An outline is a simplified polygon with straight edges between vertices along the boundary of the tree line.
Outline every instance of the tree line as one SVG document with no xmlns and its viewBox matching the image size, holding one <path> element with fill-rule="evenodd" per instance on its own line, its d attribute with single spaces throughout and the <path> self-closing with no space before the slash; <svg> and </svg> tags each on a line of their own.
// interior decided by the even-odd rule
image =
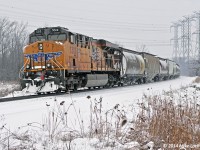
<svg viewBox="0 0 200 150">
<path fill-rule="evenodd" d="M 5 18 L 0 18 L 0 80 L 7 81 L 19 80 L 18 73 L 19 75 L 19 71 L 23 64 L 23 49 L 27 42 L 28 37 L 27 24 L 14 21 L 10 21 L 9 19 Z"/>
</svg>

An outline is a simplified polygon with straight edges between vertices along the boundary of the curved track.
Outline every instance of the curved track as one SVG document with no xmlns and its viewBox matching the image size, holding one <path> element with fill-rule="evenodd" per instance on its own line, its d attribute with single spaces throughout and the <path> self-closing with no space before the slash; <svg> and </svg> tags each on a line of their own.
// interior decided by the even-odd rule
<svg viewBox="0 0 200 150">
<path fill-rule="evenodd" d="M 55 93 L 42 94 L 34 95 L 19 96 L 13 97 L 7 97 L 3 98 L 5 97 L 0 98 L 0 103 L 4 102 L 15 101 L 27 99 L 31 99 L 45 97 L 54 96 L 63 95 L 71 93 L 75 93 L 88 92 L 89 89 L 89 91 L 104 90 L 113 88 L 117 88 L 120 86 L 113 86 L 115 87 L 100 88 L 84 89 L 83 89 L 76 91 L 65 92 Z M 131 86 L 135 86 L 133 85 L 126 85 L 123 87 Z"/>
<path fill-rule="evenodd" d="M 72 91 L 65 93 L 67 92 L 54 93 L 42 94 L 34 95 L 18 96 L 14 97 L 10 97 L 0 98 L 0 103 L 4 102 L 15 101 L 27 99 L 31 99 L 45 97 L 56 96 L 63 95 L 71 93 L 75 93 L 88 92 L 89 89 L 89 91 L 104 90 L 113 88 L 117 88 L 122 86 L 113 86 L 115 87 L 100 88 L 84 89 L 83 89 L 76 91 Z M 134 86 L 136 85 L 137 87 L 137 84 L 132 84 L 134 85 L 125 85 L 122 87 Z M 163 80 L 165 81 L 160 81 L 162 82 L 166 82 L 170 80 Z M 145 83 L 148 84 L 152 84 L 150 83 Z M 157 82 L 153 82 L 151 83 L 155 83 Z"/>
<path fill-rule="evenodd" d="M 63 95 L 71 93 L 75 93 L 86 92 L 89 90 L 92 91 L 106 89 L 110 89 L 108 88 L 95 88 L 91 89 L 87 89 L 75 91 L 71 91 L 66 93 L 67 92 L 53 93 L 44 94 L 32 95 L 21 96 L 11 97 L 0 98 L 0 103 L 5 102 L 14 101 L 27 99 L 31 99 L 45 97 L 54 96 Z M 111 87 L 113 88 L 117 88 L 117 86 L 115 87 Z M 128 84 L 127 86 L 129 86 Z"/>
<path fill-rule="evenodd" d="M 34 95 L 20 96 L 12 97 L 0 98 L 0 103 L 3 102 L 15 101 L 19 100 L 30 99 L 44 97 L 53 96 L 58 95 L 62 95 L 67 93 L 52 93 L 50 94 L 46 94 Z"/>
</svg>

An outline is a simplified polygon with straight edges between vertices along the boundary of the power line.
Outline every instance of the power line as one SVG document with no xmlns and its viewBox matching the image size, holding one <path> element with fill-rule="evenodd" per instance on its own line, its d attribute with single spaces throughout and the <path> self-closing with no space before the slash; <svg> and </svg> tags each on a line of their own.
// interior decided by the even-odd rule
<svg viewBox="0 0 200 150">
<path fill-rule="evenodd" d="M 123 22 L 113 21 L 109 21 L 109 24 L 107 20 L 94 19 L 90 19 L 79 17 L 78 18 L 76 17 L 69 16 L 63 15 L 59 15 L 59 17 L 72 18 L 67 20 L 76 21 L 78 21 L 76 20 L 90 23 L 95 21 L 93 20 L 99 21 L 94 23 L 96 23 L 113 25 L 114 24 L 115 26 L 117 22 L 117 24 L 122 23 L 124 23 L 121 25 L 131 25 L 131 27 L 134 26 L 138 27 L 145 26 L 149 27 L 149 26 L 153 28 L 159 28 L 168 29 L 168 27 L 167 26 L 163 26 L 160 24 L 151 24 L 137 23 Z M 0 5 L 0 7 L 6 8 L 10 8 L 9 9 L 5 9 L 2 11 L 7 12 L 8 12 L 8 11 L 12 13 L 16 14 L 16 12 L 27 15 L 27 13 L 33 15 L 31 16 L 36 16 L 38 17 L 37 15 L 34 15 L 39 13 L 39 17 L 46 17 L 47 16 L 41 16 L 41 12 L 43 14 L 46 12 L 40 11 L 33 11 L 33 10 L 31 11 L 27 9 L 14 7 L 11 7 L 7 5 Z M 54 18 L 52 17 L 48 17 L 46 18 Z M 54 15 L 56 14 L 51 14 L 51 16 Z M 56 18 L 58 18 L 57 16 Z M 10 10 L 11 9 L 13 10 Z M 49 16 L 49 13 L 48 14 Z"/>
<path fill-rule="evenodd" d="M 71 11 L 78 12 L 76 11 L 85 12 L 92 12 L 89 14 L 92 14 L 96 12 L 100 12 L 102 10 L 96 9 L 93 10 L 89 9 L 90 10 L 86 9 L 82 9 L 85 7 L 78 8 L 78 9 L 75 7 L 72 8 L 74 9 L 70 9 L 70 13 Z M 30 12 L 30 10 L 28 9 L 21 8 L 8 5 L 6 5 L 3 3 L 0 5 L 2 6 L 14 9 L 25 10 L 28 12 Z M 47 6 L 45 2 L 44 4 L 46 8 L 51 8 L 51 10 L 54 10 L 55 8 L 55 6 L 50 4 L 49 2 Z M 108 15 L 111 14 L 116 14 L 115 12 L 108 10 L 110 11 L 103 10 L 104 13 Z M 65 7 L 60 7 L 63 5 L 56 6 L 56 8 L 60 10 L 64 10 L 66 9 L 66 5 Z M 132 14 L 131 13 L 131 17 L 144 17 L 144 15 L 135 15 L 136 13 Z M 126 12 L 125 15 L 124 13 L 123 15 L 124 11 L 119 11 L 121 12 L 117 15 L 127 16 Z M 46 11 L 36 10 L 38 11 L 34 11 L 38 13 L 39 12 L 44 13 L 42 14 L 46 13 Z M 41 5 L 43 4 L 39 3 L 41 4 L 35 3 L 34 3 L 36 6 L 36 8 Z M 155 16 L 162 17 L 163 19 L 163 15 L 154 15 L 156 14 L 152 15 L 155 17 Z M 131 7 L 131 10 L 135 10 L 135 9 Z M 51 15 L 55 15 L 55 13 L 51 13 Z M 166 29 L 168 27 L 164 24 L 162 25 L 165 25 Z M 99 21 L 99 17 L 98 19 L 95 20 Z M 127 9 L 125 8 L 123 7 L 123 9 Z M 102 20 L 100 21 L 104 21 L 106 20 Z M 159 24 L 160 26 L 163 24 Z M 25 4 L 25 3 L 26 2 L 22 3 Z M 30 6 L 30 5 L 31 4 L 27 5 Z M 121 6 L 118 7 L 121 8 Z M 147 10 L 146 8 L 145 11 Z M 48 14 L 50 13 L 49 11 Z M 72 16 L 67 16 L 70 17 Z M 170 17 L 172 16 L 167 16 Z M 31 2 L 33 2 L 32 0 Z M 145 16 L 147 16 L 146 14 Z M 86 19 L 85 17 L 84 19 Z"/>
<path fill-rule="evenodd" d="M 55 16 L 54 14 L 49 16 L 45 16 L 45 12 L 44 14 L 43 11 L 31 11 L 27 9 L 23 9 L 15 7 L 11 7 L 4 5 L 0 5 L 1 8 L 0 12 L 4 13 L 5 14 L 9 13 L 10 14 L 17 19 L 26 17 L 29 19 L 27 20 L 40 21 L 49 21 L 49 23 L 55 22 L 60 23 L 58 22 L 66 23 L 75 24 L 74 29 L 79 29 L 79 31 L 81 26 L 83 32 L 84 31 L 92 31 L 90 32 L 99 31 L 113 31 L 118 32 L 119 30 L 124 31 L 128 31 L 128 32 L 132 31 L 145 32 L 152 32 L 165 33 L 169 33 L 169 29 L 168 27 L 157 24 L 151 24 L 137 23 L 113 21 L 106 22 L 106 20 L 89 19 L 80 17 L 75 17 L 64 15 Z M 150 46 L 170 46 L 170 43 L 168 42 L 156 40 L 133 39 L 129 38 L 116 37 L 108 36 L 104 36 L 105 38 L 109 38 L 120 39 L 120 40 L 124 39 L 127 41 L 120 41 L 120 42 L 128 44 L 132 44 L 145 43 L 145 45 Z M 29 27 L 42 27 L 37 25 L 31 24 L 29 24 Z M 93 27 L 94 28 L 86 28 L 89 26 L 82 26 L 85 25 L 89 25 Z M 112 26 L 112 28 L 108 28 L 108 26 Z M 10 9 L 5 9 L 8 8 Z M 39 15 L 42 14 L 44 15 Z"/>
</svg>

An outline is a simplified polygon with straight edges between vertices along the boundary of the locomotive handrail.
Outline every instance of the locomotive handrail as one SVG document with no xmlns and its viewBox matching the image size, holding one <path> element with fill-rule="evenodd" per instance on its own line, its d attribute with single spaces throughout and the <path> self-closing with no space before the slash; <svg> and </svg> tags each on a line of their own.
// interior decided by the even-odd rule
<svg viewBox="0 0 200 150">
<path fill-rule="evenodd" d="M 54 63 L 61 71 L 61 69 L 57 63 L 53 60 L 51 61 Z M 54 67 L 53 69 L 55 70 Z"/>
<path fill-rule="evenodd" d="M 19 78 L 22 79 L 21 76 L 22 69 L 24 68 L 27 63 L 29 59 L 28 58 L 22 67 L 19 72 Z M 24 70 L 23 69 L 23 71 L 24 71 Z"/>
<path fill-rule="evenodd" d="M 54 57 L 55 61 L 54 60 L 52 60 L 60 70 L 60 77 L 62 75 L 62 72 L 61 72 L 61 67 L 65 68 L 56 60 L 56 58 Z M 57 61 L 55 62 L 55 61 Z M 56 62 L 57 62 L 57 63 Z M 57 64 L 58 63 L 58 64 Z M 58 65 L 59 64 L 59 65 Z M 60 66 L 59 65 L 60 65 Z M 61 67 L 60 67 L 61 66 Z"/>
<path fill-rule="evenodd" d="M 61 66 L 63 65 L 59 63 L 61 62 L 57 61 L 56 57 L 55 59 L 59 65 L 63 68 L 65 67 L 63 66 Z"/>
</svg>

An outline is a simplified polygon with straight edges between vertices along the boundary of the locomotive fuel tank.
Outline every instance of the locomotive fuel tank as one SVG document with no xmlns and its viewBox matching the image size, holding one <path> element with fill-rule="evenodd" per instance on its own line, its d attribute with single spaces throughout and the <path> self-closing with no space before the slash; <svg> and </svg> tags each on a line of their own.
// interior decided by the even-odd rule
<svg viewBox="0 0 200 150">
<path fill-rule="evenodd" d="M 90 87 L 105 86 L 108 82 L 108 74 L 87 74 L 87 82 L 85 86 L 86 87 Z"/>
<path fill-rule="evenodd" d="M 123 52 L 122 65 L 121 77 L 122 76 L 143 76 L 144 72 L 145 64 L 144 65 L 144 60 L 141 55 L 133 53 L 127 52 Z"/>
</svg>

